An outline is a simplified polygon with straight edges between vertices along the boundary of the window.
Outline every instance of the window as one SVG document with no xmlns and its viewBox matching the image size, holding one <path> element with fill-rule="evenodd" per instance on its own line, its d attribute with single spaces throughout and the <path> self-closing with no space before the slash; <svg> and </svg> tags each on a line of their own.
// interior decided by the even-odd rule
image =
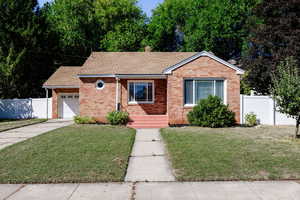
<svg viewBox="0 0 300 200">
<path fill-rule="evenodd" d="M 100 90 L 102 90 L 103 89 L 105 85 L 103 81 L 101 80 L 100 80 L 96 82 L 96 88 Z"/>
<path fill-rule="evenodd" d="M 184 101 L 185 105 L 193 105 L 197 104 L 199 100 L 207 98 L 210 95 L 214 95 L 220 97 L 223 101 L 224 103 L 224 80 L 202 80 L 192 79 L 188 79 L 184 81 Z"/>
<path fill-rule="evenodd" d="M 154 102 L 153 97 L 154 99 L 154 83 L 152 82 L 130 82 L 128 83 L 129 99 L 129 103 L 152 103 Z"/>
</svg>

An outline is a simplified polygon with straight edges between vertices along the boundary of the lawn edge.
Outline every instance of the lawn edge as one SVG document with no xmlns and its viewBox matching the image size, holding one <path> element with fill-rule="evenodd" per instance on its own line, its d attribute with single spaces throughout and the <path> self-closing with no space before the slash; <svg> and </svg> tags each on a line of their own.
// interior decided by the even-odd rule
<svg viewBox="0 0 300 200">
<path fill-rule="evenodd" d="M 131 136 L 130 147 L 130 153 L 127 159 L 126 169 L 121 179 L 122 179 L 123 182 L 125 182 L 125 178 L 127 173 L 128 168 L 131 156 L 131 155 L 135 141 L 136 135 L 137 130 L 133 128 L 128 128 L 134 130 L 134 133 L 132 137 Z"/>
<path fill-rule="evenodd" d="M 48 120 L 49 119 L 45 119 L 39 122 L 34 122 L 30 124 L 21 125 L 16 127 L 6 129 L 2 130 L 0 130 L 0 133 L 3 132 L 15 129 L 24 127 L 37 124 L 47 122 Z"/>
<path fill-rule="evenodd" d="M 163 130 L 167 128 L 163 128 L 159 129 L 161 139 L 163 144 L 165 148 L 165 156 L 170 168 L 171 168 L 171 172 L 175 179 L 175 181 L 180 181 L 176 175 L 176 170 L 174 166 L 173 167 L 172 157 L 168 149 L 168 144 L 163 137 L 162 133 L 162 129 Z"/>
</svg>

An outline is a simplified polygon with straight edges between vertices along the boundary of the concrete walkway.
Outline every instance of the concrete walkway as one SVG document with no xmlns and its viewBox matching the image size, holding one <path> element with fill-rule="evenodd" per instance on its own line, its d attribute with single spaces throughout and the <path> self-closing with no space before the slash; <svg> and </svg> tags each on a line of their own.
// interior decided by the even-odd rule
<svg viewBox="0 0 300 200">
<path fill-rule="evenodd" d="M 66 126 L 73 124 L 73 120 L 49 120 L 49 121 L 42 123 L 27 126 L 10 130 L 2 132 L 0 132 L 0 150 L 8 146 L 28 139 L 52 130 Z"/>
<path fill-rule="evenodd" d="M 93 200 L 97 199 L 110 200 L 180 200 L 184 199 L 191 200 L 300 200 L 300 184 L 290 181 L 278 181 L 276 182 L 185 182 L 181 183 L 177 182 L 155 182 L 147 183 L 143 182 L 133 183 L 106 183 L 84 184 L 62 184 L 13 185 L 0 185 L 0 199 L 3 200 Z"/>
<path fill-rule="evenodd" d="M 135 182 L 138 181 L 176 181 L 173 175 L 169 164 L 167 159 L 165 155 L 165 150 L 163 142 L 161 140 L 159 129 L 137 129 L 137 133 L 136 136 L 135 141 L 131 155 L 127 172 L 125 179 L 125 181 Z"/>
</svg>

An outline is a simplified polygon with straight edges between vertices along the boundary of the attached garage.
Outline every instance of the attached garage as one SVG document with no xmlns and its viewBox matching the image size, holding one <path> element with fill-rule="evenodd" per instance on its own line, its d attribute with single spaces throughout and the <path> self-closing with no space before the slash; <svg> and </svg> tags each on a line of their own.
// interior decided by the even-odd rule
<svg viewBox="0 0 300 200">
<path fill-rule="evenodd" d="M 79 94 L 77 93 L 68 93 L 64 94 L 60 94 L 59 99 L 59 118 L 66 119 L 70 119 L 77 115 L 79 115 Z"/>
<path fill-rule="evenodd" d="M 48 98 L 48 90 L 52 90 L 52 118 L 72 119 L 75 115 L 80 115 L 79 108 L 79 91 L 80 81 L 77 75 L 80 73 L 80 67 L 72 66 L 63 66 L 58 68 L 56 72 L 45 82 L 43 86 L 46 90 L 46 94 Z"/>
</svg>

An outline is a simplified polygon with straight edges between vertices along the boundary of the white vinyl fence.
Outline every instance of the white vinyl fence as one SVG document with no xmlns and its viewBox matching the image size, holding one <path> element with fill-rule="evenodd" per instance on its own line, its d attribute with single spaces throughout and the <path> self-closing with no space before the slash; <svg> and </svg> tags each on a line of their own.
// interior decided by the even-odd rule
<svg viewBox="0 0 300 200">
<path fill-rule="evenodd" d="M 241 122 L 245 124 L 245 115 L 252 112 L 257 115 L 257 117 L 261 124 L 270 125 L 295 125 L 295 119 L 289 118 L 285 115 L 276 111 L 274 101 L 268 96 L 249 96 L 241 95 Z M 37 99 L 10 99 L 0 100 L 0 118 L 11 119 L 38 118 L 46 118 L 47 114 L 47 107 L 46 98 L 41 98 Z M 48 100 L 48 118 L 51 118 L 52 114 L 52 100 L 50 97 Z"/>
<path fill-rule="evenodd" d="M 48 107 L 48 118 L 51 118 L 52 114 L 52 100 L 50 97 L 48 100 L 48 106 L 47 103 L 47 99 L 45 98 L 37 98 L 33 99 L 6 99 L 0 100 L 0 118 L 3 119 L 17 119 L 38 118 L 47 118 L 47 105 Z"/>
<path fill-rule="evenodd" d="M 257 119 L 259 120 L 260 124 L 269 125 L 295 125 L 296 123 L 295 119 L 287 117 L 288 116 L 277 111 L 275 102 L 274 101 L 271 97 L 267 96 L 248 96 L 242 95 L 240 96 L 241 100 L 241 122 L 245 124 L 245 115 L 252 112 L 257 115 Z"/>
</svg>

